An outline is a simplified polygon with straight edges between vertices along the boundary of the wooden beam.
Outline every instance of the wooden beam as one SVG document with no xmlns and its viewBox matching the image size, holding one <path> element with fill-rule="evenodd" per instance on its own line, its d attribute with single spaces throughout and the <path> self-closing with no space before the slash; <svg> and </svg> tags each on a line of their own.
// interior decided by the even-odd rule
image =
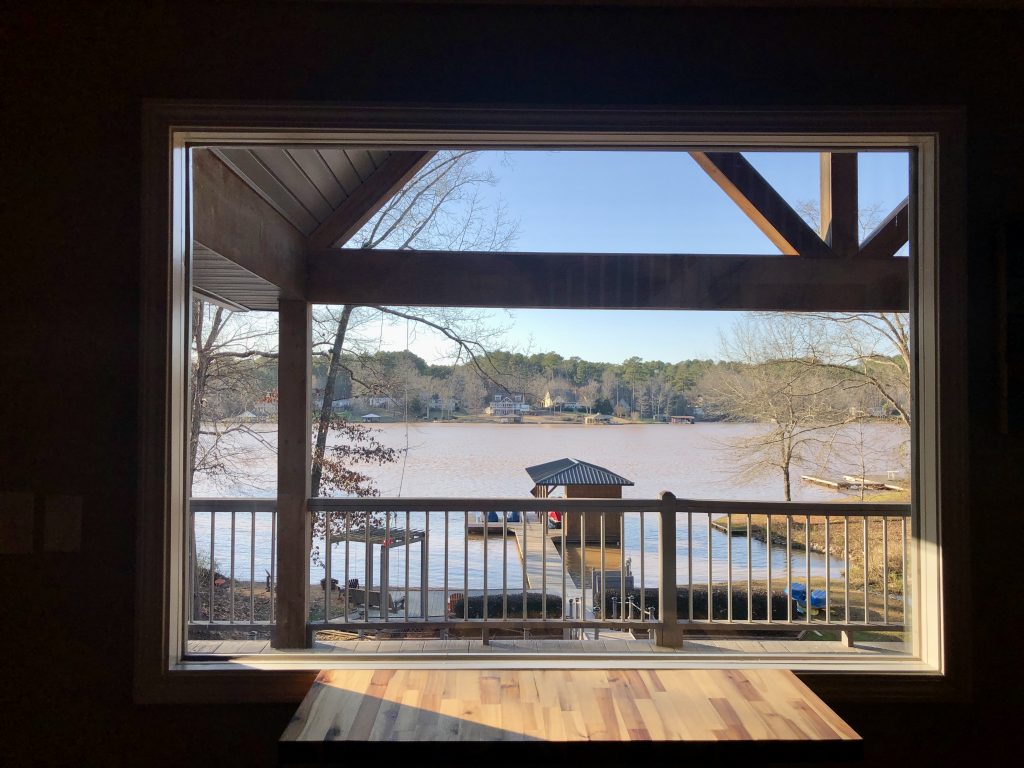
<svg viewBox="0 0 1024 768">
<path fill-rule="evenodd" d="M 306 242 L 304 236 L 226 165 L 209 150 L 197 149 L 192 151 L 193 229 L 195 239 L 212 250 L 280 288 L 282 298 L 296 299 L 302 297 L 304 290 Z"/>
<path fill-rule="evenodd" d="M 312 636 L 307 632 L 309 575 L 310 515 L 306 505 L 310 490 L 311 448 L 310 444 L 312 320 L 311 305 L 304 301 L 282 300 L 279 306 L 279 368 L 277 534 L 277 622 L 272 635 L 272 643 L 275 648 L 309 648 Z"/>
<path fill-rule="evenodd" d="M 334 304 L 351 303 L 437 306 L 763 310 L 817 311 L 907 311 L 909 268 L 905 260 L 875 261 L 852 268 L 846 260 L 747 255 L 703 255 L 409 251 L 352 249 L 309 254 L 309 302 Z"/>
<path fill-rule="evenodd" d="M 707 173 L 784 255 L 822 258 L 834 255 L 824 242 L 739 152 L 690 152 L 691 156 L 703 170 Z"/>
<path fill-rule="evenodd" d="M 857 257 L 863 259 L 885 259 L 893 257 L 900 248 L 909 241 L 909 197 L 901 202 L 875 229 L 866 239 L 860 248 Z"/>
<path fill-rule="evenodd" d="M 859 242 L 857 154 L 821 152 L 820 157 L 820 237 L 842 259 L 857 255 Z"/>
<path fill-rule="evenodd" d="M 309 248 L 313 251 L 319 251 L 347 241 L 395 194 L 412 178 L 435 153 L 419 151 L 411 152 L 395 151 L 348 197 L 341 204 L 309 237 Z"/>
</svg>

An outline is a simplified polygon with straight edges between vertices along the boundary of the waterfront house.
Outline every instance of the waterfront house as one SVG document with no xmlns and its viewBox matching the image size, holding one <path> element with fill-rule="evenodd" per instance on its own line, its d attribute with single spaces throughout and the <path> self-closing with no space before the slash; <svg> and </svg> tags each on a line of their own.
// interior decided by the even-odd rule
<svg viewBox="0 0 1024 768">
<path fill-rule="evenodd" d="M 520 416 L 523 414 L 531 412 L 531 406 L 527 403 L 523 394 L 507 394 L 503 395 L 495 395 L 485 410 L 485 414 L 502 417 L 507 416 Z"/>
</svg>

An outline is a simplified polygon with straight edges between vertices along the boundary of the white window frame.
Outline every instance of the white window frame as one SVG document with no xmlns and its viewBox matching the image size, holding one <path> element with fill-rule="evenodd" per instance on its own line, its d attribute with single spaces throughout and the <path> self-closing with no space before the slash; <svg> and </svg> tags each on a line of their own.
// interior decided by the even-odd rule
<svg viewBox="0 0 1024 768">
<path fill-rule="evenodd" d="M 905 149 L 910 151 L 918 201 L 910 223 L 916 269 L 910 280 L 914 343 L 914 526 L 917 534 L 912 562 L 917 589 L 913 618 L 916 658 L 859 662 L 800 658 L 763 665 L 791 667 L 829 700 L 962 699 L 968 690 L 970 629 L 966 590 L 952 587 L 948 577 L 967 579 L 968 565 L 964 213 L 963 115 L 953 110 L 741 110 L 722 112 L 677 110 L 459 109 L 357 108 L 152 102 L 145 106 L 143 187 L 142 306 L 140 394 L 140 485 L 135 696 L 143 701 L 298 701 L 324 665 L 381 666 L 374 659 L 349 662 L 317 655 L 283 654 L 235 661 L 195 662 L 182 658 L 183 590 L 185 427 L 188 347 L 189 147 L 222 144 L 299 144 L 320 142 L 405 148 L 466 147 L 540 147 L 670 149 Z M 667 658 L 644 666 L 752 666 L 752 659 Z M 640 666 L 633 660 L 598 657 L 585 663 L 595 666 Z M 443 666 L 484 666 L 469 660 L 443 662 Z M 582 665 L 579 659 L 543 665 Z M 414 660 L 401 660 L 391 666 L 414 666 Z"/>
</svg>

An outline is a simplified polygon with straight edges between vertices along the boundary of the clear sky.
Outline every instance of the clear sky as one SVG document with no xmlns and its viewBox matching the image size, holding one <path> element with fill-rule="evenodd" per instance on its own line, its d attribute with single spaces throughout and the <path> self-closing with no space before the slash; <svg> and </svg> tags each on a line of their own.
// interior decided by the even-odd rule
<svg viewBox="0 0 1024 768">
<path fill-rule="evenodd" d="M 490 206 L 501 200 L 510 217 L 518 221 L 518 235 L 512 249 L 526 251 L 775 254 L 779 252 L 685 152 L 516 151 L 479 153 L 477 167 L 491 169 L 499 182 L 484 193 Z M 618 362 L 633 355 L 670 362 L 693 358 L 718 358 L 718 336 L 736 317 L 736 313 L 714 312 L 517 310 L 495 318 L 510 328 L 505 347 L 532 352 L 552 351 L 593 361 Z M 792 206 L 819 199 L 819 158 L 816 152 L 763 152 L 744 155 Z M 877 205 L 882 219 L 908 195 L 909 174 L 907 153 L 859 153 L 859 202 L 862 209 Z M 429 333 L 417 332 L 409 348 L 430 362 L 442 362 L 448 347 Z M 386 349 L 403 349 L 406 329 L 399 325 L 382 334 Z"/>
</svg>

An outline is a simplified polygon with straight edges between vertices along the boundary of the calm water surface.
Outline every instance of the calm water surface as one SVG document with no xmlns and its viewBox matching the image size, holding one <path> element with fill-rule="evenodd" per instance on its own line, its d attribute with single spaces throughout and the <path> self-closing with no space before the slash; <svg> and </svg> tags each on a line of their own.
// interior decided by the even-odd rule
<svg viewBox="0 0 1024 768">
<path fill-rule="evenodd" d="M 569 456 L 600 465 L 633 480 L 636 485 L 622 489 L 624 498 L 653 499 L 664 489 L 686 498 L 783 501 L 782 481 L 776 473 L 739 485 L 736 470 L 722 444 L 730 439 L 751 436 L 764 427 L 755 424 L 629 425 L 526 424 L 522 425 L 418 423 L 379 425 L 378 438 L 387 446 L 407 450 L 399 463 L 367 469 L 385 497 L 527 497 L 533 485 L 524 467 Z M 218 513 L 213 545 L 219 569 L 227 573 L 234 550 L 236 578 L 249 579 L 250 550 L 255 552 L 255 578 L 262 580 L 270 569 L 270 516 L 243 514 L 236 515 L 233 549 L 230 514 Z M 726 578 L 729 537 L 714 529 L 709 536 L 706 516 L 695 516 L 692 536 L 682 515 L 677 526 L 678 583 L 707 581 L 710 548 L 713 580 Z M 862 461 L 870 473 L 899 467 L 899 453 L 907 438 L 906 430 L 890 424 L 869 424 L 854 442 L 865 445 L 844 458 L 832 454 L 829 475 L 860 471 Z M 247 467 L 251 477 L 233 485 L 197 477 L 195 496 L 273 496 L 276 456 L 253 443 Z M 448 580 L 451 589 L 461 589 L 468 575 L 470 589 L 484 586 L 483 540 L 470 537 L 467 560 L 462 515 L 451 514 L 448 532 Z M 657 585 L 657 515 L 645 515 L 642 541 L 639 514 L 625 516 L 626 552 L 638 583 L 642 556 L 647 586 Z M 505 554 L 500 539 L 487 542 L 487 588 L 503 588 L 503 558 L 508 560 L 507 586 L 522 587 L 521 561 L 513 540 Z M 443 512 L 430 515 L 429 575 L 431 588 L 444 586 L 445 532 Z M 842 500 L 835 492 L 796 480 L 793 486 L 793 500 L 828 503 Z M 745 538 L 732 537 L 733 578 L 747 579 L 747 543 Z M 769 551 L 762 542 L 750 543 L 750 564 L 755 578 L 765 578 Z M 365 582 L 364 546 L 349 545 L 348 576 Z M 393 549 L 389 562 L 389 584 L 405 585 L 405 551 Z M 196 514 L 197 550 L 208 555 L 210 548 L 210 515 Z M 837 577 L 843 564 L 811 554 L 811 573 L 820 576 L 828 566 Z M 339 543 L 332 550 L 332 577 L 345 578 L 345 546 Z M 787 563 L 784 548 L 772 547 L 771 552 L 772 577 L 784 577 Z M 409 548 L 409 586 L 420 585 L 419 545 Z M 806 564 L 801 553 L 793 553 L 790 564 L 795 578 L 805 576 Z M 411 513 L 408 525 L 422 531 L 427 522 L 423 513 Z M 797 466 L 792 476 L 820 472 L 819 466 Z M 323 569 L 313 565 L 310 572 L 316 581 L 323 577 Z M 392 524 L 399 528 L 406 526 L 406 516 L 400 513 Z M 379 579 L 379 548 L 373 566 L 375 582 Z M 262 435 L 272 443 L 276 434 Z"/>
</svg>

